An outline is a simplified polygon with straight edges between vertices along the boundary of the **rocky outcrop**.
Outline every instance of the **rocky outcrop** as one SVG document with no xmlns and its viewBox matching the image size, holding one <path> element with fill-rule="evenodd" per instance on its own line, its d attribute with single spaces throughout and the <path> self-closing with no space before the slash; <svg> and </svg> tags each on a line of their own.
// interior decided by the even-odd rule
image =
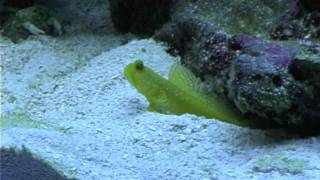
<svg viewBox="0 0 320 180">
<path fill-rule="evenodd" d="M 297 129 L 304 129 L 319 131 L 320 127 L 320 107 L 317 102 L 320 102 L 319 96 L 319 72 L 318 65 L 319 61 L 318 46 L 298 41 L 279 42 L 267 40 L 270 32 L 272 25 L 261 34 L 258 30 L 254 33 L 245 35 L 239 27 L 239 34 L 224 28 L 216 21 L 212 20 L 214 15 L 211 11 L 205 11 L 212 8 L 208 2 L 205 8 L 204 1 L 196 1 L 201 4 L 197 6 L 193 5 L 186 5 L 181 12 L 175 14 L 172 22 L 164 26 L 161 30 L 156 33 L 155 38 L 167 42 L 173 47 L 170 51 L 175 52 L 181 56 L 181 62 L 188 67 L 203 80 L 208 84 L 207 91 L 212 91 L 229 100 L 243 113 L 252 116 L 257 116 L 258 121 L 263 121 L 262 124 L 276 123 L 280 126 L 293 127 Z M 300 14 L 295 4 L 289 4 L 290 14 Z M 295 31 L 290 34 L 297 35 Z M 279 14 L 279 19 L 284 17 Z M 278 22 L 276 17 L 273 22 Z M 178 14 L 184 14 L 184 16 L 178 16 Z M 206 13 L 209 17 L 205 16 Z"/>
<path fill-rule="evenodd" d="M 14 42 L 17 42 L 18 40 L 27 38 L 30 35 L 42 35 L 46 34 L 49 35 L 58 36 L 63 34 L 63 30 L 61 25 L 57 19 L 49 15 L 49 12 L 47 8 L 43 6 L 32 6 L 30 7 L 21 9 L 16 12 L 9 20 L 5 22 L 3 29 L 3 34 L 8 37 Z"/>
<path fill-rule="evenodd" d="M 3 4 L 3 6 L 0 6 L 0 28 L 9 23 L 16 15 L 16 13 L 24 9 L 29 8 L 35 6 L 42 6 L 47 8 L 49 16 L 54 17 L 58 20 L 65 29 L 66 33 L 72 34 L 82 32 L 104 34 L 114 31 L 111 20 L 109 17 L 109 10 L 108 12 L 109 5 L 108 1 L 104 0 L 75 0 L 71 1 L 65 0 L 54 0 L 50 1 L 44 0 L 0 0 L 0 5 Z M 40 21 L 44 18 L 39 17 Z"/>
</svg>

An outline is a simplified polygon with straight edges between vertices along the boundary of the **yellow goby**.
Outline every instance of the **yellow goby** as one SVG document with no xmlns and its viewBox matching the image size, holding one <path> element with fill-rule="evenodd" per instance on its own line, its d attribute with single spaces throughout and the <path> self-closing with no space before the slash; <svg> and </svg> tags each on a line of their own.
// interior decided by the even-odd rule
<svg viewBox="0 0 320 180">
<path fill-rule="evenodd" d="M 190 70 L 178 64 L 173 64 L 171 68 L 167 80 L 149 68 L 145 66 L 141 60 L 136 60 L 136 61 L 126 66 L 124 70 L 124 74 L 129 83 L 136 88 L 138 92 L 145 96 L 149 103 L 148 110 L 165 114 L 174 114 L 179 115 L 187 113 L 205 117 L 208 118 L 213 118 L 224 122 L 233 124 L 244 127 L 257 128 L 255 124 L 251 120 L 247 120 L 243 118 L 242 114 L 228 105 L 219 98 L 214 96 L 209 96 L 201 92 L 198 79 L 195 76 Z"/>
</svg>

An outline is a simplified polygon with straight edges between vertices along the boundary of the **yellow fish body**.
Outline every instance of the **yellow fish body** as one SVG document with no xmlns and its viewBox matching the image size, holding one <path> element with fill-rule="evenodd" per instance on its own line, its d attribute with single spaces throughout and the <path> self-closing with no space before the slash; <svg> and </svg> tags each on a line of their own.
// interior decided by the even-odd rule
<svg viewBox="0 0 320 180">
<path fill-rule="evenodd" d="M 199 81 L 190 70 L 178 64 L 173 64 L 169 73 L 168 80 L 162 77 L 149 68 L 145 66 L 141 60 L 136 61 L 127 65 L 124 70 L 124 75 L 131 85 L 135 87 L 139 93 L 143 94 L 147 99 L 149 103 L 148 110 L 166 114 L 175 114 L 179 115 L 187 113 L 194 114 L 200 116 L 204 116 L 208 118 L 214 118 L 221 121 L 244 127 L 256 128 L 255 124 L 250 120 L 245 120 L 242 115 L 242 114 L 237 111 L 217 97 L 207 95 L 200 90 Z"/>
</svg>

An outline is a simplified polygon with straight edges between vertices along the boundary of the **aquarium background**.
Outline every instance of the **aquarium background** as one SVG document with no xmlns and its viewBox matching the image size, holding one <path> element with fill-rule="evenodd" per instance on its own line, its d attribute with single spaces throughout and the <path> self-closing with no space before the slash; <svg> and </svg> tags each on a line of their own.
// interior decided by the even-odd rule
<svg viewBox="0 0 320 180">
<path fill-rule="evenodd" d="M 320 179 L 320 122 L 319 88 L 320 62 L 320 6 L 317 0 L 157 0 L 31 0 L 0 0 L 1 115 L 1 180 L 29 179 L 31 171 L 34 179 L 79 179 L 83 180 L 128 179 L 216 179 L 220 180 L 237 179 Z M 144 64 L 166 79 L 173 63 L 185 64 L 203 83 L 204 89 L 225 99 L 245 115 L 255 117 L 259 128 L 245 128 L 221 121 L 191 114 L 177 115 L 147 111 L 149 100 L 141 94 L 124 78 L 123 69 L 135 60 L 142 60 Z"/>
</svg>

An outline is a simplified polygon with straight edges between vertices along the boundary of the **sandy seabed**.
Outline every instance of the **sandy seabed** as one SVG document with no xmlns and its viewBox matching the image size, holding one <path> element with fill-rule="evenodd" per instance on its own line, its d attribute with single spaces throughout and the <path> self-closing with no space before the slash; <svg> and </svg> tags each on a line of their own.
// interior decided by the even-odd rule
<svg viewBox="0 0 320 180">
<path fill-rule="evenodd" d="M 312 137 L 301 139 L 291 136 L 280 130 L 261 131 L 242 128 L 216 121 L 190 115 L 175 116 L 152 113 L 146 110 L 148 103 L 144 97 L 136 92 L 123 77 L 123 69 L 129 63 L 137 59 L 143 60 L 145 64 L 165 77 L 172 63 L 180 59 L 166 53 L 166 46 L 151 39 L 132 40 L 125 44 L 126 38 L 118 35 L 101 36 L 89 34 L 78 34 L 70 37 L 51 38 L 46 36 L 34 37 L 16 44 L 4 38 L 0 38 L 2 77 L 2 121 L 24 121 L 2 127 L 1 147 L 20 147 L 24 146 L 39 157 L 44 159 L 60 172 L 68 177 L 87 180 L 92 179 L 147 179 L 223 179 L 320 179 L 320 137 Z"/>
</svg>

